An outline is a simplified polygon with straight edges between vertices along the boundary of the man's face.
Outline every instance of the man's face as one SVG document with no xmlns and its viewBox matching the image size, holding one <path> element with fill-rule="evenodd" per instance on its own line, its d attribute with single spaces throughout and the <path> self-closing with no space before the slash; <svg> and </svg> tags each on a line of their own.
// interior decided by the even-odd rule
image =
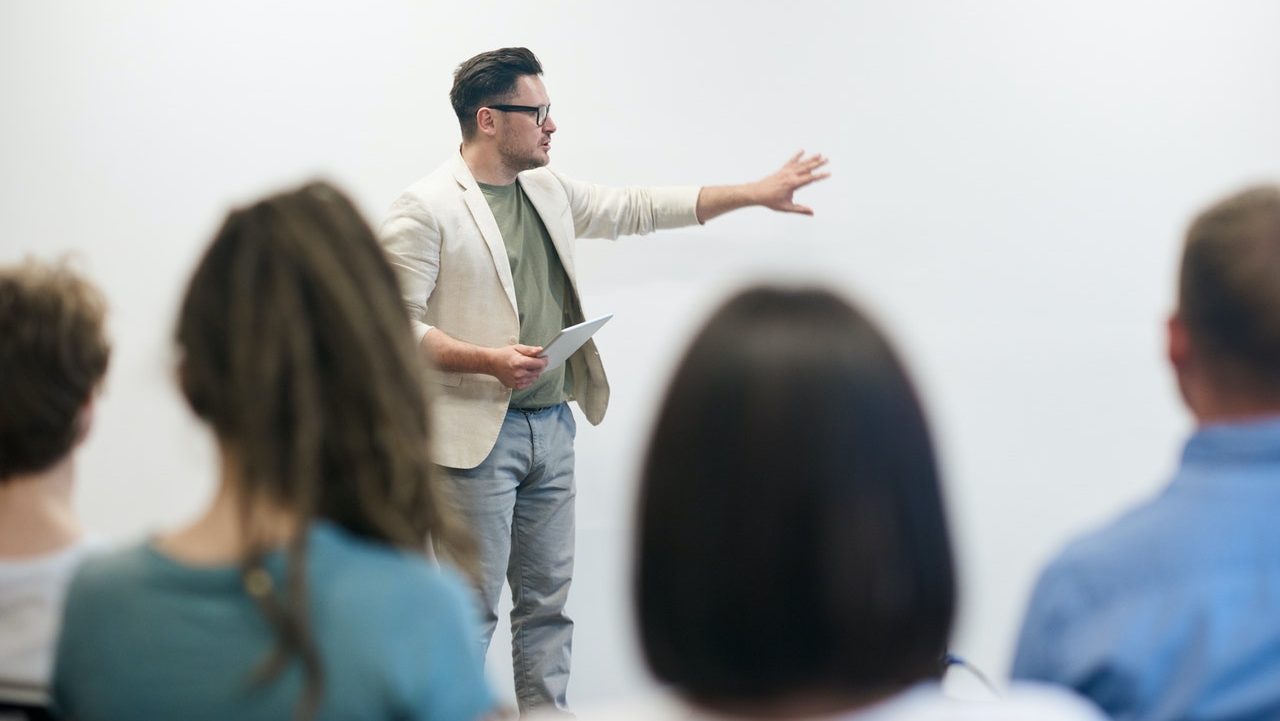
<svg viewBox="0 0 1280 721">
<path fill-rule="evenodd" d="M 494 112 L 498 141 L 498 150 L 506 166 L 518 172 L 544 166 L 549 163 L 550 140 L 557 127 L 549 115 L 541 127 L 537 126 L 535 112 L 518 112 Z M 536 74 L 519 77 L 514 94 L 508 99 L 504 100 L 504 104 L 529 106 L 550 105 L 549 97 L 541 80 Z"/>
</svg>

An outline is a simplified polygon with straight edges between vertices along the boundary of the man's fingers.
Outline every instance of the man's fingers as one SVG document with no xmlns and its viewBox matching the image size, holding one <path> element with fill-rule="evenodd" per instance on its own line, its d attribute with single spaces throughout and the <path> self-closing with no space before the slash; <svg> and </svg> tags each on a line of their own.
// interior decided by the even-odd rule
<svg viewBox="0 0 1280 721">
<path fill-rule="evenodd" d="M 811 159 L 803 163 L 801 163 L 796 172 L 803 174 L 810 175 L 814 174 L 814 171 L 824 166 L 828 163 L 828 159 L 819 157 L 817 160 Z"/>
<path fill-rule="evenodd" d="M 802 150 L 787 161 L 786 165 L 791 166 L 797 166 L 802 170 L 812 169 L 826 163 L 829 160 L 821 154 L 816 154 L 806 157 L 803 150 Z"/>
<path fill-rule="evenodd" d="M 542 373 L 546 365 L 546 359 L 539 359 L 536 363 L 532 362 L 515 367 L 513 375 L 516 378 L 535 378 Z"/>
<path fill-rule="evenodd" d="M 782 208 L 784 211 L 812 216 L 814 214 L 812 209 L 807 206 L 792 203 Z"/>
<path fill-rule="evenodd" d="M 517 374 L 531 374 L 535 377 L 542 372 L 547 364 L 547 359 L 528 359 L 515 366 L 515 370 Z"/>
<path fill-rule="evenodd" d="M 540 346 L 530 346 L 517 344 L 512 346 L 513 349 L 525 356 L 534 357 L 544 349 Z"/>
<path fill-rule="evenodd" d="M 817 174 L 811 174 L 807 176 L 800 176 L 795 187 L 802 187 L 811 183 L 830 177 L 830 173 L 819 173 Z"/>
<path fill-rule="evenodd" d="M 538 372 L 516 373 L 513 377 L 511 387 L 518 390 L 521 390 L 530 386 L 537 381 L 541 374 L 539 370 Z"/>
</svg>

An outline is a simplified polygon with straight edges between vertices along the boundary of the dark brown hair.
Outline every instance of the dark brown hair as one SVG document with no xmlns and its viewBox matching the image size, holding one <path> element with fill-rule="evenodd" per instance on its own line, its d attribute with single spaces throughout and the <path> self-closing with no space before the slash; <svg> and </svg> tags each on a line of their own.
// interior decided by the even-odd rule
<svg viewBox="0 0 1280 721">
<path fill-rule="evenodd" d="M 635 580 L 642 645 L 653 672 L 683 694 L 710 707 L 785 700 L 807 695 L 861 697 L 890 692 L 937 674 L 951 626 L 956 595 L 953 566 L 934 452 L 922 411 L 906 373 L 881 333 L 858 311 L 825 290 L 758 287 L 740 293 L 718 310 L 697 336 L 678 367 L 659 413 L 642 474 Z"/>
<path fill-rule="evenodd" d="M 29 260 L 21 264 L 0 269 L 0 483 L 14 476 L 44 471 L 66 456 L 85 432 L 81 413 L 104 377 L 109 362 L 110 346 L 104 330 L 105 302 L 97 289 L 70 269 L 65 263 L 49 264 Z"/>
<path fill-rule="evenodd" d="M 322 683 L 320 661 L 307 624 L 305 561 L 307 523 L 324 518 L 360 536 L 420 552 L 432 534 L 467 563 L 467 539 L 445 506 L 428 453 L 429 422 L 423 364 L 415 346 L 392 271 L 367 224 L 344 195 L 328 183 L 313 183 L 293 192 L 278 194 L 230 214 L 194 273 L 181 308 L 175 339 L 181 352 L 180 385 L 194 412 L 209 424 L 234 460 L 242 498 L 241 516 L 251 551 L 243 561 L 246 583 L 278 633 L 278 648 L 262 669 L 261 678 L 273 678 L 294 656 L 302 659 L 308 689 L 299 707 L 301 716 L 314 714 Z M 262 507 L 281 507 L 295 514 L 303 527 L 289 546 L 286 590 L 263 590 L 253 577 L 269 548 L 255 535 Z"/>
<path fill-rule="evenodd" d="M 1188 230 L 1181 267 L 1178 312 L 1189 333 L 1194 346 L 1216 382 L 1230 390 L 1280 400 L 1280 186 L 1270 185 L 1251 188 L 1223 200 L 1201 213 Z"/>
<path fill-rule="evenodd" d="M 509 47 L 481 53 L 461 63 L 454 73 L 454 81 L 450 93 L 450 100 L 461 127 L 464 139 L 471 139 L 477 130 L 475 116 L 478 110 L 488 104 L 508 99 L 521 76 L 542 74 L 542 67 L 538 59 L 529 49 L 521 47 Z"/>
</svg>

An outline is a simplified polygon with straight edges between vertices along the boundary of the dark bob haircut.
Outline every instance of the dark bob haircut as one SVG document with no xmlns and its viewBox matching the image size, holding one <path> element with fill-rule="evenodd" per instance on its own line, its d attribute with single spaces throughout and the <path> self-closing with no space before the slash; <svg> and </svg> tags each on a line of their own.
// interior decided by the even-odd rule
<svg viewBox="0 0 1280 721">
<path fill-rule="evenodd" d="M 954 614 L 955 578 L 934 450 L 916 392 L 886 339 L 862 313 L 825 290 L 758 287 L 733 297 L 711 317 L 683 358 L 661 407 L 642 474 L 635 581 L 642 644 L 652 672 L 685 696 L 712 706 L 787 699 L 811 694 L 861 696 L 891 692 L 939 673 Z"/>
<path fill-rule="evenodd" d="M 512 47 L 483 52 L 465 61 L 456 69 L 450 95 L 451 104 L 459 121 L 464 139 L 472 139 L 477 129 L 475 116 L 478 110 L 488 104 L 507 99 L 515 90 L 519 78 L 528 75 L 542 75 L 542 67 L 536 56 L 528 48 Z"/>
</svg>

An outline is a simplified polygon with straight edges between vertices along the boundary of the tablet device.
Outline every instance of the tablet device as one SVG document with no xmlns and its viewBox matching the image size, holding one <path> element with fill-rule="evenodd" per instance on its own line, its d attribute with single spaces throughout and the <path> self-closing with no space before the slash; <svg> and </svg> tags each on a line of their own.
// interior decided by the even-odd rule
<svg viewBox="0 0 1280 721">
<path fill-rule="evenodd" d="M 596 331 L 612 318 L 614 314 L 607 314 L 597 318 L 564 328 L 549 342 L 544 347 L 538 357 L 548 358 L 549 362 L 543 372 L 551 370 L 562 364 L 590 338 Z"/>
</svg>

